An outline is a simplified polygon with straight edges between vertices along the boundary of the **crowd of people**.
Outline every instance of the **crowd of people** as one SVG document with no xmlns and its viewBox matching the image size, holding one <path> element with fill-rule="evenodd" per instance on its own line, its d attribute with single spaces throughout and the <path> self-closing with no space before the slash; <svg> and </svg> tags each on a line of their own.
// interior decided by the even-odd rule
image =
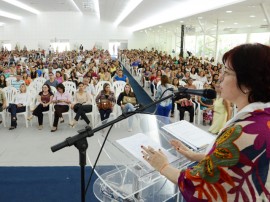
<svg viewBox="0 0 270 202">
<path fill-rule="evenodd" d="M 76 114 L 75 118 L 69 123 L 73 128 L 81 117 L 88 125 L 90 122 L 85 114 L 93 110 L 92 105 L 89 101 L 91 95 L 95 102 L 99 102 L 102 104 L 97 104 L 102 122 L 110 116 L 116 102 L 121 108 L 123 112 L 134 110 L 131 106 L 123 108 L 122 104 L 117 102 L 119 93 L 116 96 L 114 90 L 108 90 L 111 86 L 104 87 L 101 91 L 97 92 L 95 87 L 99 81 L 105 81 L 110 82 L 121 81 L 129 83 L 129 78 L 124 74 L 118 59 L 113 60 L 108 51 L 100 50 L 71 51 L 60 53 L 52 53 L 47 55 L 37 51 L 17 50 L 10 52 L 2 50 L 0 54 L 0 89 L 10 85 L 19 90 L 21 85 L 31 86 L 31 83 L 37 78 L 42 77 L 46 80 L 42 88 L 41 92 L 37 92 L 37 98 L 38 104 L 32 113 L 28 120 L 32 120 L 33 116 L 38 116 L 38 129 L 43 129 L 43 117 L 42 112 L 50 110 L 49 106 L 54 103 L 54 119 L 52 132 L 57 131 L 58 120 L 63 123 L 62 113 L 66 112 L 71 108 Z M 141 69 L 140 77 L 143 88 L 147 81 L 155 100 L 170 94 L 169 92 L 163 92 L 168 88 L 176 88 L 183 87 L 196 89 L 201 87 L 193 83 L 198 82 L 204 88 L 211 88 L 215 89 L 222 66 L 220 63 L 214 65 L 210 62 L 193 56 L 185 58 L 182 57 L 174 58 L 167 54 L 153 50 L 122 50 L 118 52 L 118 58 L 123 61 L 126 66 L 131 66 L 131 69 L 134 73 Z M 179 111 L 179 119 L 183 121 L 185 112 L 189 111 L 189 121 L 194 122 L 194 116 L 198 106 L 202 112 L 203 125 L 210 124 L 216 129 L 210 132 L 217 133 L 223 124 L 216 125 L 215 119 L 219 120 L 217 113 L 213 116 L 213 112 L 215 107 L 215 101 L 202 97 L 197 97 L 186 94 L 182 94 L 162 102 L 157 107 L 156 113 L 157 115 L 174 117 L 175 108 Z M 73 82 L 81 93 L 77 92 L 69 98 L 64 86 L 58 85 L 63 83 L 69 81 Z M 219 105 L 227 107 L 224 108 L 229 116 L 231 115 L 231 105 L 226 100 Z M 64 94 L 66 101 L 60 102 L 59 100 Z M 9 77 L 15 77 L 16 79 L 9 80 L 9 85 L 7 81 Z M 51 88 L 56 88 L 56 92 L 53 94 Z M 129 131 L 133 130 L 129 124 Z M 226 116 L 222 112 L 220 116 Z M 83 95 L 83 91 L 88 92 Z M 108 101 L 110 104 L 103 103 Z"/>
<path fill-rule="evenodd" d="M 142 87 L 148 87 L 145 82 L 148 82 L 153 98 L 157 100 L 171 93 L 168 89 L 177 89 L 181 87 L 194 89 L 199 88 L 210 88 L 215 89 L 218 95 L 215 100 L 190 95 L 186 93 L 179 94 L 171 99 L 166 100 L 157 105 L 156 115 L 175 117 L 176 108 L 179 112 L 179 119 L 184 120 L 185 111 L 189 111 L 189 121 L 194 122 L 194 113 L 200 109 L 203 113 L 202 120 L 203 124 L 211 124 L 210 131 L 218 137 L 205 153 L 198 153 L 191 150 L 178 140 L 172 140 L 171 144 L 173 148 L 188 159 L 199 162 L 194 166 L 181 170 L 170 165 L 167 158 L 160 150 L 156 150 L 146 145 L 142 145 L 143 158 L 154 168 L 167 178 L 178 185 L 182 194 L 187 201 L 211 201 L 215 200 L 226 201 L 246 201 L 269 200 L 269 178 L 268 174 L 270 158 L 270 153 L 268 141 L 269 131 L 270 87 L 270 47 L 259 44 L 243 44 L 229 51 L 223 56 L 223 64 L 218 63 L 214 66 L 212 62 L 194 56 L 173 58 L 168 54 L 154 50 L 125 50 L 119 51 L 119 58 L 136 76 L 140 76 Z M 43 129 L 43 113 L 49 110 L 53 103 L 54 119 L 51 132 L 57 131 L 59 122 L 64 123 L 63 113 L 74 109 L 75 118 L 68 124 L 73 128 L 81 118 L 87 124 L 91 124 L 86 114 L 93 110 L 94 101 L 97 106 L 101 121 L 106 121 L 117 105 L 123 113 L 136 110 L 134 106 L 138 103 L 138 94 L 132 90 L 128 77 L 124 75 L 118 59 L 112 59 L 108 51 L 98 50 L 87 51 L 82 48 L 80 52 L 72 51 L 46 54 L 35 51 L 8 51 L 2 50 L 0 54 L 0 111 L 6 110 L 11 113 L 10 131 L 17 127 L 17 113 L 26 111 L 29 101 L 27 90 L 35 80 L 41 77 L 45 79 L 41 91 L 37 93 L 37 103 L 27 120 L 31 121 L 35 115 L 38 119 L 38 128 Z M 8 103 L 4 92 L 8 85 L 13 86 L 17 92 L 13 103 Z M 124 89 L 120 92 L 115 92 L 111 84 L 118 81 L 124 82 Z M 76 91 L 72 94 L 66 91 L 65 81 L 72 82 L 76 87 Z M 235 104 L 239 111 L 232 119 L 232 103 Z M 132 131 L 133 120 L 131 116 L 128 121 L 128 131 Z M 100 90 L 96 88 L 101 81 L 105 82 Z M 15 79 L 8 80 L 9 76 Z M 56 91 L 52 91 L 54 87 Z"/>
<path fill-rule="evenodd" d="M 172 57 L 171 55 L 154 50 L 149 51 L 145 50 L 123 50 L 119 52 L 125 59 L 126 66 L 130 66 L 131 72 L 134 72 L 134 75 L 140 76 L 140 80 L 143 87 L 149 87 L 152 95 L 155 100 L 157 100 L 170 94 L 170 93 L 165 90 L 173 87 L 176 92 L 177 89 L 182 87 L 192 89 L 206 89 L 210 88 L 218 91 L 219 84 L 218 86 L 219 77 L 224 66 L 220 63 L 214 64 L 212 59 L 211 61 L 193 56 L 187 57 Z M 210 132 L 216 135 L 225 123 L 222 124 L 218 123 L 219 117 L 224 120 L 231 118 L 233 105 L 226 100 L 221 101 L 217 99 L 217 101 L 203 97 L 191 95 L 183 93 L 172 98 L 172 100 L 163 101 L 162 103 L 158 104 L 156 112 L 157 115 L 174 117 L 176 108 L 179 112 L 179 120 L 183 120 L 186 110 L 189 114 L 189 121 L 193 123 L 195 122 L 194 117 L 198 110 L 201 110 L 203 125 L 212 125 Z M 218 112 L 218 109 L 223 108 L 225 113 Z M 201 116 L 197 122 L 200 123 Z M 148 86 L 146 84 L 146 82 L 150 82 Z M 216 107 L 219 102 L 219 108 Z"/>
<path fill-rule="evenodd" d="M 27 119 L 32 122 L 33 117 L 38 117 L 38 129 L 43 129 L 43 113 L 52 110 L 54 114 L 54 118 L 52 126 L 51 132 L 55 132 L 58 128 L 58 123 L 64 123 L 63 113 L 67 113 L 70 109 L 74 111 L 75 116 L 72 121 L 68 124 L 74 128 L 79 120 L 83 119 L 87 125 L 91 123 L 86 114 L 93 111 L 93 105 L 97 106 L 101 121 L 108 119 L 111 113 L 115 109 L 114 105 L 116 104 L 118 95 L 122 92 L 114 92 L 112 85 L 114 82 L 121 81 L 128 86 L 129 81 L 127 76 L 123 72 L 120 62 L 116 59 L 112 59 L 108 51 L 101 50 L 69 51 L 61 53 L 39 54 L 39 51 L 15 50 L 10 52 L 3 49 L 0 53 L 0 77 L 1 107 L 1 111 L 7 109 L 11 114 L 11 125 L 9 129 L 12 130 L 17 127 L 17 118 L 16 114 L 25 111 L 30 101 L 30 96 L 26 93 L 26 89 L 30 89 L 38 79 L 43 78 L 43 84 L 39 92 L 36 92 L 36 102 L 31 114 Z M 14 103 L 7 104 L 4 91 L 7 86 L 13 86 L 17 91 Z M 66 91 L 67 86 L 64 85 L 68 82 L 72 82 L 75 87 L 75 91 L 71 92 Z M 131 103 L 126 103 L 122 102 L 119 106 L 125 112 L 131 110 L 131 106 L 123 108 L 124 104 L 126 105 Z M 96 87 L 98 82 L 107 82 L 103 86 L 98 92 Z M 25 100 L 22 100 L 22 95 L 25 95 Z M 130 124 L 129 131 L 133 130 Z M 128 94 L 129 95 L 126 90 L 122 91 Z M 130 104 L 134 106 L 136 103 Z M 134 93 L 129 96 L 134 96 Z"/>
</svg>

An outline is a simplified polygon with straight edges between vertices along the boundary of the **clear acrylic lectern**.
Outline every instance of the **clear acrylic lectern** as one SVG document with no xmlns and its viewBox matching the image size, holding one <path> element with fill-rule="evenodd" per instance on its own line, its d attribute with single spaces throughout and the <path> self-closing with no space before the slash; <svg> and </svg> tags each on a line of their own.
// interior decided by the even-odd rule
<svg viewBox="0 0 270 202">
<path fill-rule="evenodd" d="M 188 166 L 191 162 L 189 161 L 174 150 L 168 142 L 174 137 L 161 128 L 165 125 L 170 123 L 169 118 L 147 114 L 138 114 L 128 118 L 133 120 L 132 126 L 133 130 L 132 132 L 128 132 L 128 119 L 126 119 L 118 123 L 112 128 L 102 152 L 100 159 L 97 164 L 95 172 L 99 178 L 94 182 L 93 191 L 95 195 L 99 200 L 104 202 L 109 201 L 128 201 L 133 202 L 137 201 L 144 202 L 149 201 L 153 202 L 166 201 L 178 194 L 178 187 L 154 170 L 143 160 L 137 157 L 130 151 L 118 142 L 121 140 L 130 137 L 136 137 L 136 134 L 143 134 L 155 144 L 162 148 L 172 156 L 173 156 L 171 164 L 179 168 Z M 95 143 L 100 148 L 108 129 L 108 128 L 95 134 L 94 139 Z M 92 159 L 99 153 L 96 149 L 91 149 L 92 139 L 90 139 L 88 154 L 91 167 L 94 163 Z M 133 144 L 139 144 L 137 142 Z"/>
</svg>

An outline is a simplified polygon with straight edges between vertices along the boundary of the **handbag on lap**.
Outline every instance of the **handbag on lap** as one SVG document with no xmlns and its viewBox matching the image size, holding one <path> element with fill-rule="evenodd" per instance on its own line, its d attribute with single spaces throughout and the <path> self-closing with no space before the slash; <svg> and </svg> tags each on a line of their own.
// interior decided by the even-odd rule
<svg viewBox="0 0 270 202">
<path fill-rule="evenodd" d="M 137 102 L 135 97 L 125 96 L 123 98 L 123 104 L 131 103 L 131 104 L 135 105 Z"/>
<path fill-rule="evenodd" d="M 106 99 L 101 99 L 99 103 L 98 104 L 98 109 L 102 109 L 105 110 L 113 108 L 112 107 L 112 102 L 110 100 Z"/>
</svg>

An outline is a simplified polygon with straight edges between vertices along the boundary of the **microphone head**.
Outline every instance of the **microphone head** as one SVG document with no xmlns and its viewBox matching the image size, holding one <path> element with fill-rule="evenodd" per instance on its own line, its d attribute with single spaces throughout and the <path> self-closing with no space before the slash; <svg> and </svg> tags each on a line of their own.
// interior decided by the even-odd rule
<svg viewBox="0 0 270 202">
<path fill-rule="evenodd" d="M 203 97 L 205 97 L 209 99 L 215 99 L 216 97 L 216 91 L 212 89 L 205 89 L 203 93 Z"/>
</svg>

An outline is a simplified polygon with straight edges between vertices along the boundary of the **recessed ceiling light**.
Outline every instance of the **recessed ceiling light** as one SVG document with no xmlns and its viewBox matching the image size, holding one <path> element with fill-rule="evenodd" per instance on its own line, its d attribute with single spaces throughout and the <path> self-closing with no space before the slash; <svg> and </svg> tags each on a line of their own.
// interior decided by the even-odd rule
<svg viewBox="0 0 270 202">
<path fill-rule="evenodd" d="M 231 13 L 233 12 L 229 10 L 227 11 L 225 12 L 227 13 Z"/>
<path fill-rule="evenodd" d="M 218 22 L 225 23 L 223 22 L 226 22 L 222 20 Z"/>
<path fill-rule="evenodd" d="M 262 20 L 265 22 L 268 20 L 264 19 Z"/>
<path fill-rule="evenodd" d="M 123 10 L 119 15 L 116 20 L 115 19 L 114 25 L 117 26 L 133 11 L 143 0 L 130 0 L 126 5 L 126 6 Z"/>
<path fill-rule="evenodd" d="M 5 1 L 7 3 L 12 4 L 12 5 L 28 11 L 35 14 L 39 14 L 41 12 L 29 6 L 27 6 L 27 5 L 16 0 L 2 0 Z"/>
<path fill-rule="evenodd" d="M 237 25 L 239 23 L 235 22 L 234 25 Z"/>
<path fill-rule="evenodd" d="M 247 27 L 251 27 L 251 25 L 247 25 Z"/>
<path fill-rule="evenodd" d="M 248 16 L 251 18 L 255 18 L 257 16 L 253 15 Z"/>
<path fill-rule="evenodd" d="M 13 19 L 17 20 L 21 20 L 23 18 L 20 16 L 18 16 L 8 12 L 0 11 L 0 16 Z"/>
</svg>

